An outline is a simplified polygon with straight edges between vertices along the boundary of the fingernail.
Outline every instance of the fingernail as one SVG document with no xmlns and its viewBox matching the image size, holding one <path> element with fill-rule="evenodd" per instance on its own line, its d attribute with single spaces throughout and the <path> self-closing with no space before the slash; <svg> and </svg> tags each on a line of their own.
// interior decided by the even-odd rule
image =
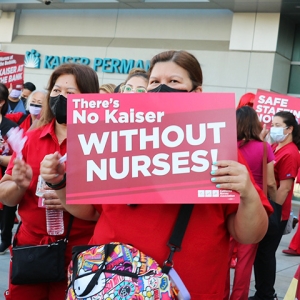
<svg viewBox="0 0 300 300">
<path fill-rule="evenodd" d="M 217 183 L 216 188 L 220 188 L 220 184 L 218 184 Z"/>
<path fill-rule="evenodd" d="M 216 173 L 217 172 L 213 170 L 212 172 L 211 170 L 211 175 L 215 175 Z"/>
<path fill-rule="evenodd" d="M 211 181 L 214 182 L 216 181 L 216 178 L 212 178 Z"/>
<path fill-rule="evenodd" d="M 217 163 L 217 160 L 216 162 L 211 163 L 214 165 L 218 164 Z"/>
</svg>

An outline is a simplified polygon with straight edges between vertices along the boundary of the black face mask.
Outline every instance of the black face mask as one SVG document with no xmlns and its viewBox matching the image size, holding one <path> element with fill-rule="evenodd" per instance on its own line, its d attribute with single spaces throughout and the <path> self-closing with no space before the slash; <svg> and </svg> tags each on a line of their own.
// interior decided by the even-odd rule
<svg viewBox="0 0 300 300">
<path fill-rule="evenodd" d="M 50 95 L 50 104 L 49 102 L 50 108 L 51 110 L 56 119 L 59 124 L 66 124 L 67 122 L 67 98 L 62 95 L 59 95 L 55 97 L 51 97 Z"/>
<path fill-rule="evenodd" d="M 189 92 L 188 90 L 184 90 L 174 89 L 164 84 L 162 84 L 153 89 L 152 90 L 148 90 L 148 92 Z"/>
<path fill-rule="evenodd" d="M 27 100 L 27 98 L 21 97 L 20 97 L 20 100 L 24 102 L 25 104 Z"/>
</svg>

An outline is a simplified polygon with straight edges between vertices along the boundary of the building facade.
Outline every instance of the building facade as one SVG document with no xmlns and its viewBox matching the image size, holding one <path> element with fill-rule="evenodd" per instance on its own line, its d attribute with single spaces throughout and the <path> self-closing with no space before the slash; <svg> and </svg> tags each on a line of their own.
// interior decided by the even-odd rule
<svg viewBox="0 0 300 300">
<path fill-rule="evenodd" d="M 25 81 L 31 81 L 39 88 L 45 88 L 51 73 L 55 67 L 65 62 L 75 62 L 87 64 L 94 68 L 99 77 L 100 83 L 121 83 L 131 67 L 141 67 L 148 68 L 150 59 L 156 54 L 162 51 L 172 49 L 178 50 L 183 49 L 191 52 L 197 57 L 202 66 L 204 79 L 203 84 L 203 92 L 235 92 L 237 101 L 244 92 L 255 92 L 259 89 L 300 96 L 300 27 L 295 20 L 278 12 L 234 12 L 228 9 L 76 9 L 56 9 L 23 9 L 10 12 L 2 12 L 0 20 L 0 42 L 2 51 L 25 55 Z"/>
</svg>

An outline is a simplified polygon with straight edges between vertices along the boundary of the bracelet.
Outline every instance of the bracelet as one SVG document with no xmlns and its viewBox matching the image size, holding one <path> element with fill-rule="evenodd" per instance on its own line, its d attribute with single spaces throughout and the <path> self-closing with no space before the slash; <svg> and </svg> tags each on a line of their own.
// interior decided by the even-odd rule
<svg viewBox="0 0 300 300">
<path fill-rule="evenodd" d="M 62 180 L 58 183 L 56 184 L 52 184 L 48 182 L 44 182 L 48 185 L 47 186 L 54 190 L 59 190 L 64 188 L 65 186 L 66 188 L 66 173 L 65 173 Z"/>
</svg>

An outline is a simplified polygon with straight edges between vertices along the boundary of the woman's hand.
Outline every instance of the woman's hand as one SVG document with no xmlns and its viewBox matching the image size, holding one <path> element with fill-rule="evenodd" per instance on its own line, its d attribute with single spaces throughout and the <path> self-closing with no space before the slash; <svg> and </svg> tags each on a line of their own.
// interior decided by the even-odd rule
<svg viewBox="0 0 300 300">
<path fill-rule="evenodd" d="M 65 173 L 65 164 L 60 162 L 59 160 L 61 156 L 58 152 L 56 152 L 53 154 L 46 155 L 40 165 L 40 174 L 45 181 L 50 183 L 52 184 L 56 184 L 62 181 L 63 177 Z"/>
<path fill-rule="evenodd" d="M 234 161 L 228 160 L 222 160 L 213 164 L 219 168 L 211 172 L 212 177 L 211 181 L 216 184 L 216 187 L 220 189 L 233 190 L 239 193 L 241 197 L 245 197 L 253 186 L 249 176 L 248 170 L 244 165 Z"/>
<path fill-rule="evenodd" d="M 64 210 L 64 208 L 62 205 L 61 200 L 60 200 L 55 192 L 56 191 L 51 190 L 47 190 L 44 194 L 43 196 L 44 200 L 44 204 L 47 209 L 51 209 Z"/>
<path fill-rule="evenodd" d="M 12 170 L 12 180 L 17 184 L 18 188 L 24 189 L 26 190 L 30 184 L 30 183 L 32 179 L 33 171 L 32 173 L 32 168 L 22 160 L 21 160 L 17 158 L 14 161 L 14 166 Z"/>
<path fill-rule="evenodd" d="M 63 208 L 67 210 L 71 214 L 81 219 L 92 221 L 97 221 L 99 217 L 99 213 L 92 204 L 84 204 L 76 205 L 72 204 L 70 205 L 66 204 L 66 187 L 55 191 L 56 197 L 55 198 L 44 194 L 45 198 L 44 204 L 51 209 L 59 209 Z M 41 163 L 40 168 L 40 173 L 44 180 L 49 183 L 54 184 L 58 184 L 62 180 L 65 173 L 65 164 L 60 162 L 59 160 L 61 156 L 57 151 L 53 154 L 46 155 Z"/>
<path fill-rule="evenodd" d="M 260 134 L 260 137 L 262 141 L 264 141 L 266 137 L 269 133 L 269 131 L 271 130 L 267 129 L 266 124 L 263 124 L 263 128 Z"/>
</svg>

